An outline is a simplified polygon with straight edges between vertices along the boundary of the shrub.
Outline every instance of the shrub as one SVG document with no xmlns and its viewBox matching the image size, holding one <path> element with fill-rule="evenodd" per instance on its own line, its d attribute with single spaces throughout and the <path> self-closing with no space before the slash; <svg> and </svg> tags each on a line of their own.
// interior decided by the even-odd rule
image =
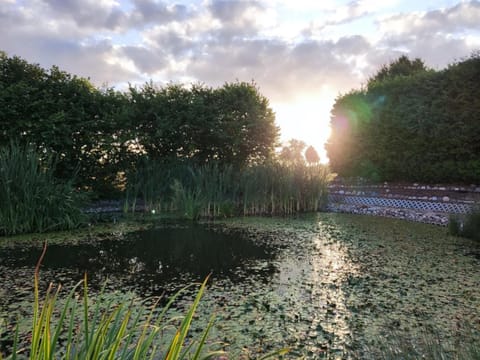
<svg viewBox="0 0 480 360">
<path fill-rule="evenodd" d="M 480 241 L 480 209 L 475 209 L 467 215 L 464 223 L 462 233 L 461 235 L 465 237 L 473 239 L 477 241 Z"/>
<path fill-rule="evenodd" d="M 448 227 L 448 232 L 450 235 L 466 237 L 480 242 L 480 209 L 474 209 L 464 217 L 452 216 L 450 217 Z"/>
</svg>

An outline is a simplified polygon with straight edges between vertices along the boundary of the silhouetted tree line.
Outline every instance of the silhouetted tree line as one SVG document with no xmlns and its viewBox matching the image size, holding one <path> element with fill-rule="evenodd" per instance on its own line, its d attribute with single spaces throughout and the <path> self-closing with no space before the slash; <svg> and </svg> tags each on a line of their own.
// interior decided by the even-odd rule
<svg viewBox="0 0 480 360">
<path fill-rule="evenodd" d="M 189 87 L 173 84 L 161 87 L 148 83 L 140 87 L 131 87 L 126 91 L 117 91 L 112 88 L 99 89 L 93 86 L 89 80 L 72 75 L 54 66 L 48 70 L 17 57 L 10 57 L 0 51 L 0 146 L 13 142 L 34 145 L 40 152 L 56 158 L 55 177 L 68 180 L 74 177 L 77 186 L 86 189 L 91 189 L 98 194 L 106 195 L 117 189 L 123 173 L 133 170 L 141 158 L 168 162 L 174 159 L 200 165 L 213 161 L 239 168 L 247 164 L 264 161 L 272 156 L 278 138 L 278 129 L 274 122 L 274 115 L 266 98 L 260 94 L 255 84 L 242 82 L 228 83 L 218 89 L 196 84 Z"/>
<path fill-rule="evenodd" d="M 372 180 L 480 183 L 480 53 L 475 53 L 469 57 L 449 65 L 446 69 L 439 71 L 428 69 L 420 59 L 411 60 L 404 55 L 390 64 L 382 67 L 376 75 L 370 78 L 366 86 L 359 90 L 354 90 L 337 98 L 331 113 L 332 134 L 326 146 L 332 170 L 344 176 L 362 176 Z"/>
</svg>

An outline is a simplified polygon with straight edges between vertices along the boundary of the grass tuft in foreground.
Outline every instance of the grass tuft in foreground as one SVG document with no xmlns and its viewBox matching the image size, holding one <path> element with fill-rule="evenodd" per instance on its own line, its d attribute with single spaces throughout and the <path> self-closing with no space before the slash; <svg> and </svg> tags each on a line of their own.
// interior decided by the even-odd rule
<svg viewBox="0 0 480 360">
<path fill-rule="evenodd" d="M 13 347 L 4 360 L 30 359 L 34 360 L 71 359 L 80 360 L 87 359 L 91 360 L 156 359 L 172 360 L 187 359 L 219 359 L 226 354 L 222 351 L 211 351 L 205 346 L 214 318 L 212 317 L 198 338 L 192 337 L 189 333 L 194 316 L 204 292 L 208 278 L 201 284 L 194 300 L 183 316 L 172 318 L 166 315 L 178 297 L 182 295 L 189 286 L 181 290 L 171 297 L 163 308 L 157 307 L 158 301 L 148 312 L 144 307 L 136 305 L 131 301 L 117 304 L 111 302 L 104 304 L 99 301 L 94 302 L 88 296 L 87 276 L 72 289 L 65 299 L 59 299 L 60 287 L 55 290 L 50 284 L 42 303 L 40 299 L 39 288 L 39 273 L 40 265 L 46 251 L 46 244 L 35 270 L 33 315 L 31 333 L 20 335 L 18 324 L 13 336 Z M 286 348 L 266 355 L 262 359 L 277 357 L 286 353 Z M 0 360 L 4 359 L 0 351 Z"/>
<path fill-rule="evenodd" d="M 88 296 L 87 277 L 77 284 L 67 296 L 63 305 L 59 308 L 59 288 L 54 292 L 52 285 L 48 288 L 45 298 L 41 303 L 39 292 L 39 266 L 45 252 L 46 246 L 35 271 L 34 286 L 34 302 L 32 330 L 27 342 L 19 340 L 19 330 L 15 332 L 12 352 L 5 358 L 13 360 L 27 357 L 34 360 L 55 359 L 136 359 L 161 358 L 166 360 L 183 359 L 206 359 L 223 354 L 223 352 L 204 352 L 204 345 L 213 322 L 213 317 L 198 339 L 191 339 L 187 337 L 193 317 L 204 291 L 208 278 L 202 283 L 192 304 L 178 324 L 174 321 L 166 319 L 165 315 L 182 291 L 173 296 L 158 313 L 156 307 L 147 312 L 136 307 L 131 303 L 110 304 L 107 311 L 102 311 L 103 307 L 98 301 L 95 305 Z M 81 290 L 82 296 L 78 297 L 77 290 Z M 171 338 L 165 340 L 166 335 Z M 167 344 L 162 347 L 158 344 Z"/>
</svg>

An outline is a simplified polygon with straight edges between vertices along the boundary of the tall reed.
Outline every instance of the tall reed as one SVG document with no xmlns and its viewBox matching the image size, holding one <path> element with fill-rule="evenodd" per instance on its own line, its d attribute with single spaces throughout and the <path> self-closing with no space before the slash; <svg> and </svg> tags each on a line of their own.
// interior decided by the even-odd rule
<svg viewBox="0 0 480 360">
<path fill-rule="evenodd" d="M 80 209 L 84 199 L 74 188 L 71 182 L 61 183 L 53 176 L 55 162 L 52 156 L 42 154 L 42 157 L 32 146 L 22 146 L 15 143 L 0 148 L 0 234 L 6 235 L 30 232 L 41 232 L 62 229 L 73 229 L 86 220 Z"/>
<path fill-rule="evenodd" d="M 274 161 L 263 164 L 257 164 L 238 169 L 228 165 L 222 165 L 213 161 L 200 166 L 178 161 L 177 162 L 163 163 L 148 160 L 143 162 L 136 173 L 129 177 L 129 187 L 135 190 L 149 207 L 168 211 L 175 210 L 187 218 L 194 219 L 201 217 L 215 218 L 236 215 L 290 215 L 302 212 L 317 211 L 326 205 L 327 185 L 330 179 L 328 168 L 322 165 L 284 164 Z"/>
</svg>

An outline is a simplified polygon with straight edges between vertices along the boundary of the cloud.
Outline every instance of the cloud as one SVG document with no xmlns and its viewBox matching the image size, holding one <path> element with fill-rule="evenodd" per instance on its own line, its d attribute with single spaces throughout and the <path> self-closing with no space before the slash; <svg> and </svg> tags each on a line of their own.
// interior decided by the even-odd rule
<svg viewBox="0 0 480 360">
<path fill-rule="evenodd" d="M 155 24 L 160 23 L 164 24 L 173 21 L 185 20 L 189 15 L 188 9 L 185 5 L 177 4 L 170 5 L 162 1 L 146 0 L 134 0 L 133 2 L 134 8 L 130 15 L 131 20 L 131 24 L 138 26 L 145 26 L 151 23 Z"/>
<path fill-rule="evenodd" d="M 389 34 L 410 34 L 420 36 L 425 34 L 442 33 L 462 33 L 469 30 L 479 30 L 480 12 L 480 1 L 474 0 L 472 1 L 462 2 L 452 7 L 446 9 L 434 10 L 422 13 L 406 13 L 400 14 L 383 19 L 379 21 L 380 30 L 384 33 Z"/>
<path fill-rule="evenodd" d="M 328 27 L 346 24 L 364 17 L 372 13 L 372 8 L 369 4 L 369 1 L 363 0 L 358 0 L 356 1 L 351 1 L 346 5 L 325 10 L 326 20 L 311 22 L 308 27 L 303 30 L 302 32 L 304 36 L 310 37 L 321 34 L 324 29 Z"/>
<path fill-rule="evenodd" d="M 105 29 L 114 30 L 125 25 L 127 17 L 116 2 L 109 0 L 43 0 L 48 12 L 50 12 L 52 17 L 61 21 L 71 20 L 79 27 L 84 28 Z"/>
<path fill-rule="evenodd" d="M 108 39 L 91 39 L 70 22 L 39 21 L 35 19 L 37 8 L 25 7 L 19 7 L 13 6 L 0 8 L 0 32 L 9 36 L 1 38 L 0 48 L 9 54 L 21 56 L 30 62 L 39 63 L 42 67 L 49 68 L 53 65 L 57 65 L 63 70 L 84 77 L 89 77 L 98 85 L 105 83 L 112 84 L 137 78 L 137 74 L 133 73 L 127 68 L 122 66 L 114 46 Z M 36 4 L 40 7 L 45 4 Z"/>
<path fill-rule="evenodd" d="M 303 94 L 319 91 L 327 84 L 334 83 L 343 90 L 352 86 L 352 79 L 359 79 L 348 59 L 352 55 L 358 54 L 361 49 L 368 51 L 370 47 L 367 41 L 361 37 L 355 39 L 345 38 L 337 42 L 327 41 L 307 41 L 292 45 L 281 41 L 261 40 L 239 40 L 225 44 L 209 44 L 204 55 L 197 58 L 189 64 L 187 71 L 200 80 L 219 85 L 226 81 L 232 81 L 236 79 L 247 81 L 253 79 L 261 85 L 262 91 L 274 101 L 283 101 L 294 98 Z M 353 42 L 357 43 L 351 48 L 347 47 L 348 42 Z"/>
<path fill-rule="evenodd" d="M 404 13 L 382 19 L 378 21 L 379 30 L 384 34 L 377 44 L 379 48 L 390 49 L 391 54 L 405 53 L 412 57 L 419 57 L 432 67 L 443 68 L 455 59 L 450 58 L 455 54 L 459 57 L 466 56 L 475 50 L 465 35 L 467 32 L 479 30 L 478 22 L 480 18 L 480 1 L 475 1 L 462 2 L 449 8 L 424 12 Z"/>
<path fill-rule="evenodd" d="M 153 74 L 162 70 L 168 66 L 168 59 L 166 55 L 163 51 L 158 50 L 154 50 L 141 46 L 125 46 L 121 48 L 122 55 L 132 60 L 137 69 L 141 72 L 145 74 Z"/>
<path fill-rule="evenodd" d="M 278 102 L 318 92 L 326 86 L 341 92 L 360 85 L 382 65 L 395 59 L 403 53 L 424 58 L 431 66 L 444 66 L 450 59 L 446 54 L 468 55 L 475 41 L 467 40 L 462 34 L 471 30 L 478 30 L 477 20 L 480 16 L 480 1 L 463 2 L 449 8 L 420 13 L 406 13 L 377 19 L 378 29 L 375 40 L 362 33 L 340 34 L 335 37 L 283 36 L 268 36 L 268 30 L 281 23 L 273 0 L 243 1 L 211 0 L 183 5 L 165 1 L 145 0 L 132 0 L 126 8 L 113 0 L 25 0 L 21 3 L 3 2 L 0 6 L 0 31 L 9 35 L 0 38 L 0 48 L 47 67 L 56 64 L 67 71 L 84 76 L 89 76 L 98 83 L 107 82 L 111 84 L 140 81 L 151 78 L 160 81 L 193 79 L 213 86 L 238 79 L 244 81 L 255 80 L 267 96 Z M 377 17 L 383 6 L 391 5 L 395 0 L 389 0 L 379 6 L 373 6 L 373 0 L 357 0 L 336 8 L 333 1 L 315 5 L 326 19 L 311 28 L 320 33 L 325 26 L 333 27 L 359 19 Z"/>
<path fill-rule="evenodd" d="M 261 1 L 237 0 L 212 0 L 207 6 L 209 13 L 213 20 L 217 22 L 219 26 L 209 35 L 212 37 L 217 37 L 221 39 L 241 38 L 257 36 L 262 28 L 267 24 L 271 22 L 270 18 L 271 14 L 268 8 Z"/>
<path fill-rule="evenodd" d="M 265 8 L 257 1 L 226 0 L 213 0 L 208 6 L 209 10 L 213 16 L 218 19 L 223 23 L 237 24 L 240 23 L 250 16 L 248 16 L 249 11 L 254 10 L 262 10 Z"/>
</svg>

